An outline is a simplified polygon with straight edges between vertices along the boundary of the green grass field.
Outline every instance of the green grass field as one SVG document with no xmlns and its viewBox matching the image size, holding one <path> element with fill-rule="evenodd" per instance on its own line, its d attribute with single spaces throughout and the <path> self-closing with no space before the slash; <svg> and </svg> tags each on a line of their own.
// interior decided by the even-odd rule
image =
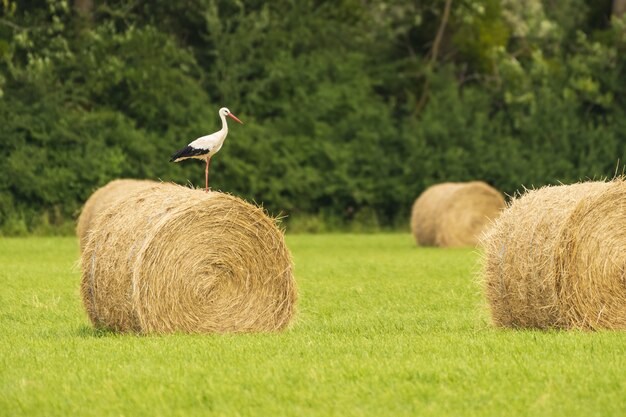
<svg viewBox="0 0 626 417">
<path fill-rule="evenodd" d="M 90 328 L 79 298 L 78 245 L 74 238 L 0 239 L 0 416 L 124 415 L 167 416 L 200 415 L 245 416 L 401 416 L 405 415 L 524 416 L 623 416 L 626 412 L 626 333 L 545 332 L 500 330 L 490 327 L 477 282 L 478 254 L 471 250 L 417 249 L 408 235 L 290 235 L 287 242 L 293 252 L 300 291 L 299 314 L 291 329 L 281 334 L 241 335 L 181 335 L 144 337 L 97 332 Z"/>
</svg>

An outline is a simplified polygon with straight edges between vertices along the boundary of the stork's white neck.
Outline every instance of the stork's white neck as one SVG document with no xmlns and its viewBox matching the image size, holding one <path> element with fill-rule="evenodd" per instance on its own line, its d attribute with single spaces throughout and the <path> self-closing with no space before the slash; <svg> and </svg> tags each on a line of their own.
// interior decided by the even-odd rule
<svg viewBox="0 0 626 417">
<path fill-rule="evenodd" d="M 222 126 L 221 131 L 226 132 L 224 133 L 228 132 L 228 125 L 226 120 L 226 116 L 221 114 L 220 113 L 220 117 L 222 122 Z"/>
</svg>

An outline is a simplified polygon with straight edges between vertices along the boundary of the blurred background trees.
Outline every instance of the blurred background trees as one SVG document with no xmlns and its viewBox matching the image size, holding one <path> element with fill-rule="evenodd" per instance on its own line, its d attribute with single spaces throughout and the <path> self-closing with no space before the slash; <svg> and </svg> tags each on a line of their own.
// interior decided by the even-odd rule
<svg viewBox="0 0 626 417">
<path fill-rule="evenodd" d="M 530 186 L 613 175 L 626 156 L 625 75 L 626 22 L 624 0 L 593 0 L 348 0 L 334 1 L 296 0 L 188 0 L 182 1 L 0 0 L 0 230 L 5 234 L 67 232 L 82 203 L 95 188 L 118 176 L 202 183 L 203 169 L 199 163 L 168 164 L 170 153 L 195 138 L 219 128 L 218 107 L 227 106 L 247 124 L 233 127 L 223 151 L 212 162 L 212 187 L 263 203 L 270 212 L 288 214 L 291 229 L 315 231 L 349 227 L 354 229 L 404 226 L 413 199 L 427 186 L 437 182 L 482 179 L 508 193 Z"/>
</svg>

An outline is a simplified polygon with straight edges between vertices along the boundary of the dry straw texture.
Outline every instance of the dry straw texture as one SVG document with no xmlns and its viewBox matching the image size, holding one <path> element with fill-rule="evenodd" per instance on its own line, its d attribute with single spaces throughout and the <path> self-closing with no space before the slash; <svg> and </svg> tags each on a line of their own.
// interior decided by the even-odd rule
<svg viewBox="0 0 626 417">
<path fill-rule="evenodd" d="M 78 219 L 76 232 L 79 239 L 81 250 L 84 249 L 93 220 L 101 213 L 116 202 L 136 192 L 155 184 L 155 182 L 146 180 L 118 179 L 110 182 L 93 193 L 86 202 Z"/>
<path fill-rule="evenodd" d="M 477 244 L 482 233 L 500 213 L 505 206 L 505 200 L 499 192 L 484 182 L 476 181 L 464 183 L 444 183 L 432 186 L 422 193 L 412 206 L 411 229 L 418 245 L 451 247 L 462 246 L 473 246 Z"/>
<path fill-rule="evenodd" d="M 514 201 L 485 236 L 483 242 L 486 251 L 484 272 L 486 296 L 489 303 L 493 322 L 499 326 L 526 328 L 626 329 L 626 184 L 621 178 L 610 182 L 594 182 L 548 187 L 528 192 Z"/>
<path fill-rule="evenodd" d="M 82 255 L 82 298 L 89 316 L 95 326 L 117 330 L 145 333 L 196 332 L 246 332 L 275 331 L 285 328 L 293 317 L 297 295 L 290 254 L 285 244 L 283 233 L 262 209 L 227 194 L 194 190 L 171 184 L 156 184 L 114 204 L 97 218 Z"/>
</svg>

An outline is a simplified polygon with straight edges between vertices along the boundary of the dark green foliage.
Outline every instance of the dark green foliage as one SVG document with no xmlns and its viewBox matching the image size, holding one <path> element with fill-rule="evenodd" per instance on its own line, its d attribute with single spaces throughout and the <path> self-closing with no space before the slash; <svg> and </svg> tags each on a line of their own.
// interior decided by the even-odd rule
<svg viewBox="0 0 626 417">
<path fill-rule="evenodd" d="M 118 1 L 95 2 L 93 10 L 79 14 L 71 2 L 56 0 L 1 2 L 0 9 L 0 229 L 3 234 L 66 233 L 84 201 L 95 188 L 117 177 L 149 178 L 203 184 L 202 162 L 167 163 L 171 153 L 197 137 L 219 129 L 218 107 L 227 106 L 247 123 L 243 126 L 231 124 L 231 133 L 221 153 L 212 161 L 211 186 L 263 203 L 270 212 L 290 215 L 293 230 L 323 231 L 347 227 L 357 231 L 402 225 L 413 200 L 426 186 L 442 181 L 485 180 L 510 194 L 521 187 L 613 175 L 619 162 L 626 159 L 625 79 L 626 23 L 610 20 L 610 2 L 532 0 L 523 9 L 513 0 L 472 0 L 454 2 L 435 61 L 430 50 L 441 22 L 445 0 L 433 0 L 415 5 L 400 1 L 217 1 L 207 0 L 134 2 Z"/>
</svg>

